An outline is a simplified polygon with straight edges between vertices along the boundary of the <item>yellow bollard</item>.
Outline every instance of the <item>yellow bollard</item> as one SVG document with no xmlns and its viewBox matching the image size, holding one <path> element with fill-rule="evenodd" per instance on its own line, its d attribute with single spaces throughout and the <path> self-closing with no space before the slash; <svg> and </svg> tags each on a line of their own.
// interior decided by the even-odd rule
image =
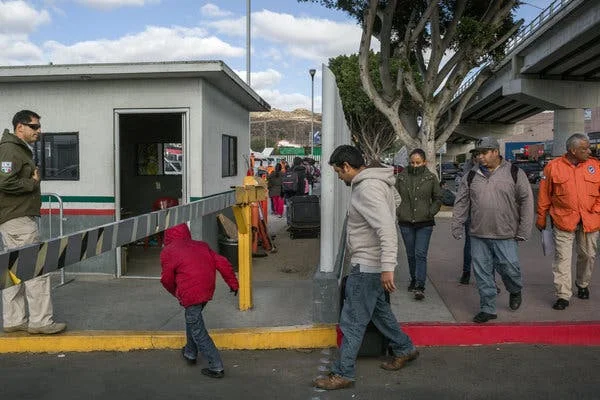
<svg viewBox="0 0 600 400">
<path fill-rule="evenodd" d="M 239 310 L 245 311 L 253 307 L 252 300 L 251 272 L 252 268 L 251 241 L 252 241 L 251 218 L 251 213 L 250 204 L 244 204 L 233 206 L 233 210 L 238 230 L 238 249 L 239 293 Z"/>
<path fill-rule="evenodd" d="M 267 197 L 267 191 L 265 187 L 259 184 L 253 176 L 246 176 L 244 179 L 244 186 L 239 186 L 235 187 L 236 205 L 232 207 L 238 230 L 238 260 L 239 302 L 239 310 L 245 311 L 253 307 L 252 300 L 252 250 L 251 203 L 263 200 Z"/>
</svg>

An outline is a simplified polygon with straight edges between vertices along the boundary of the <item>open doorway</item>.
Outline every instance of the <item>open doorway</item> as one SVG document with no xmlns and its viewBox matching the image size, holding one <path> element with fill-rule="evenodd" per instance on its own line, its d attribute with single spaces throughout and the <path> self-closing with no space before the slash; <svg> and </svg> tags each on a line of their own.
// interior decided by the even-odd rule
<svg viewBox="0 0 600 400">
<path fill-rule="evenodd" d="M 182 203 L 185 199 L 185 187 L 184 148 L 186 120 L 186 111 L 173 112 L 166 110 L 153 111 L 141 110 L 139 111 L 120 111 L 115 114 L 115 122 L 118 145 L 116 203 L 118 207 L 117 218 L 122 219 L 155 211 L 166 204 Z M 162 242 L 162 233 L 124 246 L 121 250 L 121 256 L 117 266 L 117 276 L 155 278 L 160 277 L 160 262 L 159 258 Z"/>
</svg>

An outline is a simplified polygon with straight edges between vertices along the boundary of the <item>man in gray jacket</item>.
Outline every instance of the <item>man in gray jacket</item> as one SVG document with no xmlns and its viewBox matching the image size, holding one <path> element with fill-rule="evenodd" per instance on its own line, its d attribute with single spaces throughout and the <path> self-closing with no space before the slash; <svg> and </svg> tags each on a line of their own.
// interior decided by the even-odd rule
<svg viewBox="0 0 600 400">
<path fill-rule="evenodd" d="M 393 292 L 396 288 L 394 281 L 394 272 L 397 262 L 397 249 L 398 243 L 395 213 L 396 207 L 393 168 L 367 168 L 360 152 L 355 146 L 343 145 L 335 149 L 329 160 L 338 176 L 347 186 L 351 186 L 351 196 L 347 219 L 347 243 L 352 269 L 346 281 L 345 296 L 339 323 L 343 336 L 339 359 L 333 363 L 329 376 L 315 380 L 314 385 L 319 388 L 330 390 L 345 388 L 352 386 L 355 379 L 355 363 L 368 323 L 372 320 L 381 333 L 390 340 L 393 359 L 382 364 L 381 368 L 392 371 L 399 370 L 408 362 L 417 358 L 419 353 L 410 339 L 400 328 L 388 302 L 385 298 L 385 292 Z"/>
<path fill-rule="evenodd" d="M 510 310 L 517 310 L 521 304 L 522 281 L 517 249 L 517 242 L 527 240 L 530 236 L 533 223 L 533 197 L 531 187 L 524 171 L 513 166 L 499 155 L 499 144 L 494 138 L 486 137 L 478 141 L 477 146 L 479 166 L 461 180 L 453 210 L 452 233 L 456 239 L 462 239 L 464 232 L 464 223 L 470 216 L 470 230 L 472 263 L 480 298 L 480 312 L 474 317 L 473 322 L 483 323 L 496 318 L 496 289 L 494 277 L 495 271 L 499 273 L 510 296 L 509 304 Z"/>
</svg>

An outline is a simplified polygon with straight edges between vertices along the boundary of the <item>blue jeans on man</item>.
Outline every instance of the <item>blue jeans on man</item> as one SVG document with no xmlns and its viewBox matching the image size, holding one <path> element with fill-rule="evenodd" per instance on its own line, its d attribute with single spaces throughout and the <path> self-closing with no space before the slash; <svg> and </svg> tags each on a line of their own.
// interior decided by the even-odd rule
<svg viewBox="0 0 600 400">
<path fill-rule="evenodd" d="M 400 229 L 406 250 L 411 281 L 415 281 L 416 288 L 424 289 L 427 275 L 427 257 L 431 234 L 433 230 L 433 226 L 416 227 L 408 226 L 400 226 Z"/>
<path fill-rule="evenodd" d="M 220 354 L 208 332 L 205 326 L 202 315 L 203 309 L 207 303 L 193 305 L 185 308 L 186 334 L 187 341 L 183 353 L 185 358 L 191 360 L 196 360 L 199 351 L 207 360 L 210 370 L 217 372 L 224 369 Z"/>
<path fill-rule="evenodd" d="M 514 294 L 519 293 L 523 287 L 517 248 L 517 241 L 514 239 L 488 239 L 471 236 L 471 252 L 473 264 L 473 268 L 480 297 L 480 311 L 490 314 L 496 314 L 496 301 L 497 291 L 494 277 L 496 271 L 501 277 L 506 288 L 509 293 Z"/>
<path fill-rule="evenodd" d="M 355 363 L 368 324 L 371 320 L 382 334 L 390 340 L 390 347 L 393 355 L 397 357 L 408 355 L 416 350 L 410 338 L 401 329 L 387 301 L 381 281 L 381 273 L 361 273 L 359 264 L 354 264 L 346 282 L 345 295 L 339 325 L 343 334 L 343 338 L 340 350 L 340 357 L 333 363 L 331 372 L 344 378 L 355 381 Z"/>
</svg>

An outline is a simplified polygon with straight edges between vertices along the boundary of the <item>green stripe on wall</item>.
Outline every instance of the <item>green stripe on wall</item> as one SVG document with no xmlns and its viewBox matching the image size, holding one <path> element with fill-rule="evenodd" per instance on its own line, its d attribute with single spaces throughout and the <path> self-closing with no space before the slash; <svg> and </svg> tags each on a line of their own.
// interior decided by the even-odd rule
<svg viewBox="0 0 600 400">
<path fill-rule="evenodd" d="M 91 203 L 114 203 L 116 199 L 112 196 L 61 196 L 62 202 L 70 202 Z M 41 197 L 42 202 L 47 202 L 51 200 L 56 202 L 56 198 L 53 196 L 48 196 L 46 195 Z"/>
</svg>

